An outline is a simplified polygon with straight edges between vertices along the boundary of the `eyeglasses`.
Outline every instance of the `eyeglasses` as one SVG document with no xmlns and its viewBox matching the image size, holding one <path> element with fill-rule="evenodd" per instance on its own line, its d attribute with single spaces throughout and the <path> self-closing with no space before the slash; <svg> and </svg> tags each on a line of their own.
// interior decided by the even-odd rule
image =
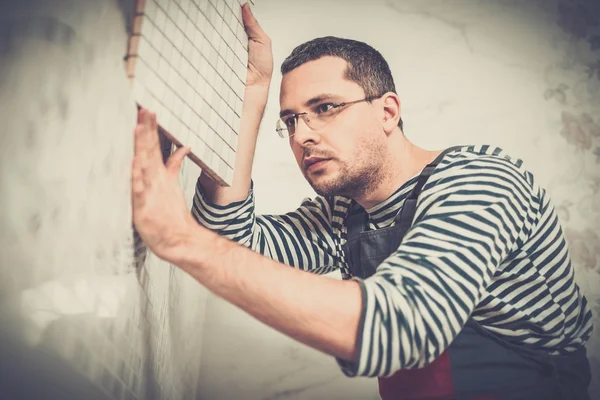
<svg viewBox="0 0 600 400">
<path fill-rule="evenodd" d="M 332 103 L 322 103 L 317 105 L 310 111 L 301 113 L 285 115 L 277 121 L 276 130 L 281 138 L 289 138 L 295 134 L 298 123 L 298 117 L 302 118 L 308 127 L 312 130 L 320 130 L 334 119 L 345 107 L 362 102 L 369 102 L 382 96 L 372 96 L 366 98 L 350 102 Z"/>
</svg>

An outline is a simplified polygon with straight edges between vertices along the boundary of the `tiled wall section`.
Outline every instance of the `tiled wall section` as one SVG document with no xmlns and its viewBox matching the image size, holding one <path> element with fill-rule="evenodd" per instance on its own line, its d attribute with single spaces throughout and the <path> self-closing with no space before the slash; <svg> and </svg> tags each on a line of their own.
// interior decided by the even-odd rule
<svg viewBox="0 0 600 400">
<path fill-rule="evenodd" d="M 134 5 L 126 0 L 29 0 L 17 2 L 0 2 L 0 118 L 3 124 L 0 147 L 0 398 L 21 399 L 154 399 L 189 399 L 197 397 L 206 291 L 186 275 L 148 254 L 145 265 L 134 267 L 133 256 L 129 185 L 135 117 L 135 105 L 123 63 L 127 40 L 127 12 Z M 190 201 L 199 168 L 186 159 L 180 178 Z"/>
<path fill-rule="evenodd" d="M 157 112 L 159 124 L 179 143 L 190 147 L 193 155 L 208 172 L 224 184 L 231 184 L 240 123 L 246 73 L 248 40 L 242 22 L 240 0 L 139 0 L 138 11 L 144 15 L 138 16 L 134 25 L 137 31 L 131 47 L 134 81 L 134 97 L 138 103 Z"/>
</svg>

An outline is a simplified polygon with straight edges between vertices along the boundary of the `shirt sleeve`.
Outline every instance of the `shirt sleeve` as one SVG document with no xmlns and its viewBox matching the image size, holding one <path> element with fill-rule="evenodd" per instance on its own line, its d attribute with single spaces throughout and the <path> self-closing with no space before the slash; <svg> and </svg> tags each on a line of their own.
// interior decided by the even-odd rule
<svg viewBox="0 0 600 400">
<path fill-rule="evenodd" d="M 433 187 L 428 183 L 418 204 L 414 223 L 396 252 L 386 259 L 374 275 L 364 280 L 358 280 L 362 288 L 363 307 L 359 329 L 359 356 L 356 362 L 337 359 L 339 365 L 346 376 L 389 376 L 401 369 L 424 367 L 442 353 L 459 333 L 480 300 L 498 265 L 527 238 L 539 209 L 538 193 L 533 189 L 531 176 L 504 159 L 481 157 L 443 173 Z"/>
<path fill-rule="evenodd" d="M 291 212 L 280 215 L 255 215 L 254 195 L 252 186 L 246 199 L 223 206 L 217 205 L 208 201 L 198 181 L 192 208 L 192 213 L 198 223 L 238 243 L 275 260 L 297 268 L 319 274 L 329 273 L 338 268 L 341 262 L 341 257 L 331 223 L 332 217 L 332 201 L 320 196 L 314 199 L 305 199 L 299 208 Z"/>
</svg>

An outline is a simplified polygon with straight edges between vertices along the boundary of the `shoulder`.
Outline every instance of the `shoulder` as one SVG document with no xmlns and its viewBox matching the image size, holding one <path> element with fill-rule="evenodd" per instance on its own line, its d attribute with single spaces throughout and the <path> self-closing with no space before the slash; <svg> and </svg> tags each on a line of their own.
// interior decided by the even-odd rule
<svg viewBox="0 0 600 400">
<path fill-rule="evenodd" d="M 521 209 L 532 207 L 536 209 L 539 202 L 540 188 L 536 186 L 533 174 L 527 170 L 522 160 L 510 154 L 499 147 L 484 145 L 477 146 L 473 145 L 448 153 L 442 160 L 424 187 L 419 200 L 422 209 L 428 209 L 432 206 L 443 204 L 453 206 L 465 211 L 490 204 L 503 203 L 511 204 Z"/>
<path fill-rule="evenodd" d="M 532 173 L 527 169 L 523 160 L 510 154 L 500 147 L 489 145 L 469 145 L 449 153 L 443 158 L 425 187 L 431 189 L 441 184 L 454 182 L 457 184 L 480 183 L 498 181 L 502 181 L 508 184 L 521 186 L 523 190 L 531 191 L 534 185 L 534 178 Z"/>
</svg>

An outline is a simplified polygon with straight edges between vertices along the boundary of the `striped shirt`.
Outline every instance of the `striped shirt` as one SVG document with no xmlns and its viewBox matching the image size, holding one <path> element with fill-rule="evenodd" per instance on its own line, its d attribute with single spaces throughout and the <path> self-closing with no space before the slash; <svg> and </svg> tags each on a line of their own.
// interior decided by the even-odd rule
<svg viewBox="0 0 600 400">
<path fill-rule="evenodd" d="M 363 280 L 354 277 L 362 286 L 363 308 L 359 336 L 359 356 L 356 362 L 336 359 L 346 376 L 389 376 L 399 369 L 423 367 L 432 361 L 446 349 L 470 317 L 492 332 L 513 343 L 558 354 L 574 351 L 586 343 L 592 332 L 592 314 L 576 283 L 567 245 L 556 213 L 548 195 L 534 180 L 534 176 L 523 168 L 521 160 L 511 158 L 501 149 L 488 146 L 467 146 L 446 155 L 424 186 L 418 201 L 414 222 L 398 249 L 381 264 L 374 275 Z M 200 224 L 271 258 L 300 269 L 320 274 L 340 269 L 344 278 L 350 278 L 343 248 L 347 233 L 345 222 L 352 200 L 341 196 L 306 198 L 298 209 L 282 215 L 255 215 L 252 189 L 246 199 L 226 206 L 210 205 L 197 184 L 192 213 Z M 368 210 L 369 230 L 393 226 L 394 219 L 417 180 L 417 175 L 406 182 L 385 201 Z"/>
</svg>

